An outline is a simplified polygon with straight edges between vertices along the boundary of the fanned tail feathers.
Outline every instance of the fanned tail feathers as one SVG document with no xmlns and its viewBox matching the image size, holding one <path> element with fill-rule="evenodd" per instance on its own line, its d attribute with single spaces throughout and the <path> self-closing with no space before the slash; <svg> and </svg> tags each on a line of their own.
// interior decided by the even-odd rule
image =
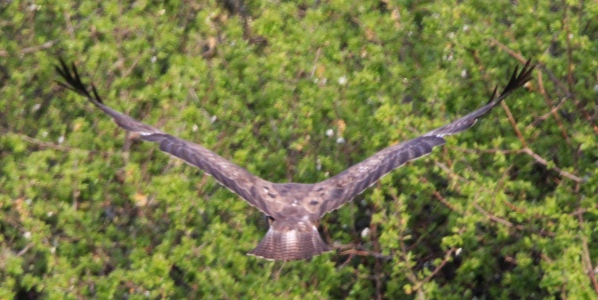
<svg viewBox="0 0 598 300">
<path fill-rule="evenodd" d="M 282 260 L 286 261 L 304 259 L 324 253 L 331 250 L 321 238 L 315 226 L 308 222 L 280 222 L 274 221 L 264 238 L 256 248 L 247 254 L 260 257 L 271 260 Z"/>
</svg>

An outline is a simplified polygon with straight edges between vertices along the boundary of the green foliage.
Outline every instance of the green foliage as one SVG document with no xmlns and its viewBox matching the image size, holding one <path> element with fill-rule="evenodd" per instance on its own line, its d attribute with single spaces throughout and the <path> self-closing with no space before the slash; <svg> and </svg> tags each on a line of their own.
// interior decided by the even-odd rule
<svg viewBox="0 0 598 300">
<path fill-rule="evenodd" d="M 1 3 L 0 53 L 0 187 L 0 299 L 28 296 L 53 299 L 108 298 L 227 298 L 252 297 L 257 299 L 402 298 L 482 299 L 553 298 L 592 299 L 598 294 L 596 271 L 598 264 L 598 102 L 598 3 L 594 1 L 460 1 L 344 1 L 272 2 L 234 1 L 163 2 L 58 2 L 51 4 L 17 1 Z M 385 147 L 433 129 L 484 104 L 495 85 L 504 86 L 513 68 L 529 58 L 539 64 L 532 81 L 467 132 L 447 139 L 447 145 L 426 158 L 392 172 L 351 203 L 323 218 L 319 228 L 327 242 L 339 250 L 304 262 L 270 262 L 246 255 L 260 240 L 268 228 L 264 216 L 198 170 L 160 152 L 155 145 L 131 139 L 110 120 L 78 97 L 54 84 L 57 55 L 76 63 L 87 82 L 93 81 L 108 105 L 171 133 L 199 143 L 270 181 L 314 182 L 328 178 Z"/>
</svg>

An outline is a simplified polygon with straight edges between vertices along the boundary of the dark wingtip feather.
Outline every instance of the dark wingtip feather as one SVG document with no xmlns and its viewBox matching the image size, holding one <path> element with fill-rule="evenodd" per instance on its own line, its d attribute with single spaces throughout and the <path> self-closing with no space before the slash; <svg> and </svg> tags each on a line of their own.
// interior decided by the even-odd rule
<svg viewBox="0 0 598 300">
<path fill-rule="evenodd" d="M 95 98 L 99 103 L 103 103 L 103 102 L 99 95 L 95 86 L 95 85 L 91 84 L 93 85 L 91 85 L 93 93 Z"/>
<path fill-rule="evenodd" d="M 497 95 L 497 91 L 498 87 L 495 88 L 487 104 L 475 111 L 451 123 L 426 133 L 424 136 L 440 136 L 451 135 L 465 130 L 470 127 L 482 116 L 488 113 L 511 93 L 522 86 L 532 78 L 532 72 L 536 65 L 530 67 L 531 61 L 530 58 L 520 72 L 517 66 L 511 76 L 509 81 L 501 93 Z"/>
<path fill-rule="evenodd" d="M 96 89 L 92 83 L 91 85 L 92 95 L 85 86 L 80 77 L 77 69 L 74 63 L 72 63 L 70 69 L 67 64 L 62 57 L 58 58 L 60 65 L 56 65 L 55 69 L 65 82 L 56 81 L 59 85 L 63 87 L 73 91 L 79 94 L 88 98 L 92 102 L 104 103 L 103 102 Z"/>
<path fill-rule="evenodd" d="M 536 65 L 530 67 L 531 59 L 528 59 L 526 63 L 519 73 L 517 65 L 508 83 L 500 94 L 499 98 L 504 96 L 510 93 L 516 89 L 522 86 L 526 83 L 532 78 L 531 75 Z"/>
<path fill-rule="evenodd" d="M 498 104 L 508 95 L 517 89 L 521 87 L 531 80 L 532 76 L 532 72 L 537 65 L 534 65 L 530 67 L 531 59 L 528 59 L 525 64 L 523 68 L 519 72 L 519 66 L 516 66 L 512 74 L 508 83 L 498 95 L 496 94 L 497 86 L 489 99 L 488 103 L 494 103 L 493 106 Z"/>
<path fill-rule="evenodd" d="M 489 105 L 496 97 L 498 88 L 498 84 L 494 89 L 488 102 Z"/>
</svg>

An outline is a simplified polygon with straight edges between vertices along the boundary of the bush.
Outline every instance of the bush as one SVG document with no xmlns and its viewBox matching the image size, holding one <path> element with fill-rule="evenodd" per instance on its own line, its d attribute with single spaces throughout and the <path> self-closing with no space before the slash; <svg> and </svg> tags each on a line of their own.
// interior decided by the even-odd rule
<svg viewBox="0 0 598 300">
<path fill-rule="evenodd" d="M 407 298 L 556 298 L 589 299 L 598 295 L 596 268 L 598 264 L 598 104 L 598 5 L 595 1 L 552 3 L 466 1 L 457 3 L 437 1 L 346 1 L 270 2 L 232 0 L 164 3 L 115 1 L 43 4 L 19 1 L 3 3 L 0 42 L 0 127 L 0 298 L 239 298 Z M 484 105 L 495 85 L 504 86 L 512 69 L 529 58 L 538 63 L 533 80 L 468 131 L 447 139 L 449 143 L 429 156 L 394 171 L 343 208 L 325 216 L 318 229 L 335 251 L 304 262 L 271 262 L 245 255 L 258 244 L 268 228 L 263 215 L 200 171 L 160 152 L 156 145 L 132 139 L 104 114 L 54 83 L 58 55 L 76 63 L 87 83 L 93 81 L 108 105 L 163 130 L 201 144 L 270 181 L 311 183 L 326 179 L 383 148 L 419 135 Z"/>
</svg>

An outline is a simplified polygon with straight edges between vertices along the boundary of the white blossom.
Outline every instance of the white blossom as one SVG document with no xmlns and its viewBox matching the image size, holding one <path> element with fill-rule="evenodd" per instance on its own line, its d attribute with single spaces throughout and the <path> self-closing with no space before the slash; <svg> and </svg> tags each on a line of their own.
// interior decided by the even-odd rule
<svg viewBox="0 0 598 300">
<path fill-rule="evenodd" d="M 338 83 L 341 85 L 345 85 L 347 82 L 348 81 L 346 76 L 342 76 L 338 79 Z"/>
</svg>

